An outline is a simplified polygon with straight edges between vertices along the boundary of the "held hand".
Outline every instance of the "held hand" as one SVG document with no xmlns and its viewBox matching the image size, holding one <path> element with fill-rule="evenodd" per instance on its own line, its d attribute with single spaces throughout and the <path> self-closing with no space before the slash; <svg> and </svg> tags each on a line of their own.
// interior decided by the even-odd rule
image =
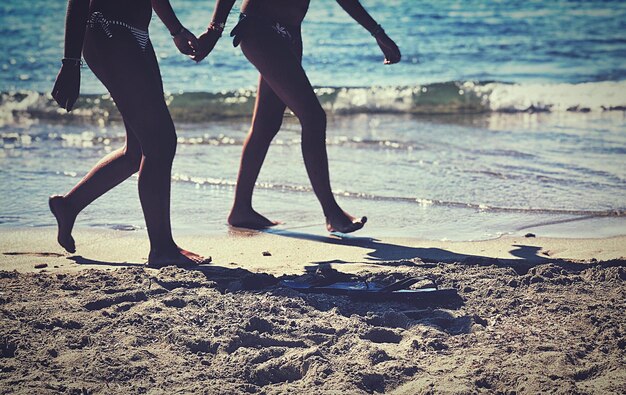
<svg viewBox="0 0 626 395">
<path fill-rule="evenodd" d="M 387 34 L 383 32 L 376 36 L 377 43 L 382 51 L 385 57 L 384 64 L 391 64 L 398 63 L 401 58 L 401 54 L 399 49 L 393 40 L 392 40 L 386 35 Z"/>
<path fill-rule="evenodd" d="M 195 55 L 191 57 L 194 61 L 199 62 L 203 60 L 214 48 L 221 35 L 218 31 L 212 29 L 208 29 L 198 38 L 199 46 L 196 50 Z"/>
<path fill-rule="evenodd" d="M 71 111 L 79 95 L 80 85 L 80 65 L 63 65 L 58 73 L 52 92 L 52 96 L 58 104 L 69 112 Z"/>
<path fill-rule="evenodd" d="M 187 55 L 191 56 L 195 54 L 199 46 L 198 40 L 194 34 L 187 30 L 188 29 L 183 28 L 180 33 L 173 36 L 173 40 L 176 46 L 181 53 Z"/>
</svg>

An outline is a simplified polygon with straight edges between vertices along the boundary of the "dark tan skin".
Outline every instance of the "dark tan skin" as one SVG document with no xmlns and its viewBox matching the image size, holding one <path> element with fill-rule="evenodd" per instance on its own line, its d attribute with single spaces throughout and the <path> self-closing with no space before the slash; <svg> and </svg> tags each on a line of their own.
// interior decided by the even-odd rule
<svg viewBox="0 0 626 395">
<path fill-rule="evenodd" d="M 315 194 L 321 204 L 328 230 L 349 233 L 362 228 L 367 219 L 355 217 L 342 210 L 336 201 L 331 189 L 325 140 L 326 132 L 326 115 L 319 102 L 301 64 L 302 44 L 300 39 L 295 51 L 286 49 L 284 43 L 277 39 L 276 34 L 266 29 L 242 39 L 241 48 L 245 56 L 260 72 L 258 88 L 251 129 L 244 143 L 234 202 L 227 222 L 234 226 L 258 229 L 278 224 L 255 211 L 252 206 L 252 196 L 255 184 L 272 139 L 280 129 L 286 106 L 298 117 L 302 127 L 302 150 L 306 169 Z M 255 15 L 299 29 L 309 7 L 309 0 L 243 0 L 242 12 L 249 15 Z M 337 0 L 341 7 L 369 32 L 376 31 L 377 24 L 356 0 Z M 376 35 L 376 41 L 384 55 L 384 65 L 400 62 L 401 55 L 397 45 L 383 32 Z M 218 32 L 210 29 L 199 37 L 199 46 L 192 58 L 199 62 L 210 53 L 219 38 Z M 224 22 L 235 0 L 217 0 L 213 21 Z"/>
<path fill-rule="evenodd" d="M 126 142 L 124 147 L 112 152 L 99 161 L 84 178 L 65 195 L 52 196 L 49 201 L 50 208 L 58 223 L 58 243 L 72 254 L 76 249 L 72 231 L 76 216 L 90 203 L 135 173 L 139 172 L 139 194 L 150 241 L 149 266 L 156 267 L 175 265 L 183 267 L 192 266 L 205 262 L 205 258 L 179 247 L 173 240 L 170 221 L 170 191 L 171 167 L 176 148 L 176 133 L 163 94 L 163 88 L 157 60 L 150 44 L 143 52 L 128 32 L 115 30 L 113 38 L 107 38 L 99 28 L 84 28 L 90 12 L 98 11 L 110 18 L 125 22 L 146 31 L 153 8 L 171 32 L 180 32 L 174 38 L 174 43 L 183 54 L 193 55 L 197 44 L 195 36 L 182 27 L 167 0 L 133 0 L 132 4 L 124 0 L 69 0 L 66 24 L 65 58 L 81 58 L 81 53 L 90 68 L 111 94 L 123 118 L 126 129 Z M 79 95 L 80 81 L 80 67 L 64 64 L 58 74 L 52 94 L 60 106 L 70 111 Z"/>
</svg>

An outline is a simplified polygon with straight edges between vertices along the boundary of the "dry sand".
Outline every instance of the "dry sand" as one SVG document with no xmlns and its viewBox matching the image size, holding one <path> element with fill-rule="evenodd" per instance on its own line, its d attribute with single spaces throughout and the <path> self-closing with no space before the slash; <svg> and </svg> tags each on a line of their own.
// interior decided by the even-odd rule
<svg viewBox="0 0 626 395">
<path fill-rule="evenodd" d="M 433 393 L 623 393 L 626 386 L 626 237 L 602 239 L 558 239 L 510 237 L 490 241 L 459 243 L 393 239 L 377 240 L 361 237 L 345 239 L 285 231 L 270 233 L 240 232 L 214 237 L 179 237 L 182 246 L 213 257 L 213 263 L 197 270 L 143 268 L 148 245 L 142 232 L 80 230 L 76 233 L 79 255 L 64 255 L 55 244 L 52 229 L 14 229 L 0 232 L 0 393 L 264 393 L 383 393 L 406 394 Z M 362 280 L 387 282 L 411 276 L 427 276 L 439 286 L 458 290 L 459 299 L 427 303 L 367 302 L 340 296 L 305 294 L 276 285 L 281 276 L 307 273 L 326 272 L 331 268 Z"/>
</svg>

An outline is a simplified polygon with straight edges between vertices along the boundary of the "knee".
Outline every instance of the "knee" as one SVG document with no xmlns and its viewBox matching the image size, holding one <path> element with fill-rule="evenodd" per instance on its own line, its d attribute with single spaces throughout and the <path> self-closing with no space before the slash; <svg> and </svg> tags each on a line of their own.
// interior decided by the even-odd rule
<svg viewBox="0 0 626 395">
<path fill-rule="evenodd" d="M 320 107 L 312 109 L 305 114 L 302 114 L 299 118 L 302 126 L 303 140 L 307 139 L 316 138 L 320 137 L 325 138 L 325 134 L 327 122 L 326 112 Z"/>
<path fill-rule="evenodd" d="M 266 124 L 267 131 L 267 135 L 272 137 L 272 138 L 277 134 L 280 129 L 282 125 L 283 119 L 283 114 L 281 114 L 280 117 L 276 117 L 268 121 L 267 126 Z"/>
<path fill-rule="evenodd" d="M 250 131 L 250 138 L 258 142 L 264 143 L 270 143 L 279 131 L 282 125 L 283 119 L 282 113 L 280 117 L 269 117 L 265 119 L 259 120 L 255 120 Z"/>
<path fill-rule="evenodd" d="M 159 132 L 154 134 L 153 138 L 142 144 L 142 149 L 143 157 L 158 160 L 159 162 L 171 164 L 175 155 L 177 143 L 177 136 L 173 126 L 173 125 L 166 127 L 161 125 Z"/>
<path fill-rule="evenodd" d="M 135 173 L 139 170 L 141 164 L 142 158 L 142 149 L 138 146 L 130 146 L 127 144 L 124 148 L 123 154 L 126 159 L 128 163 L 128 167 Z"/>
</svg>

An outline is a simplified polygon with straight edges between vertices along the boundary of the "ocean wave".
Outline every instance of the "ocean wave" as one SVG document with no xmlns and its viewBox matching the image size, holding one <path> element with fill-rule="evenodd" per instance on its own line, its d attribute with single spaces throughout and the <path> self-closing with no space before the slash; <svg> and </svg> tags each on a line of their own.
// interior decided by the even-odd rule
<svg viewBox="0 0 626 395">
<path fill-rule="evenodd" d="M 502 112 L 592 112 L 618 110 L 626 111 L 626 81 L 591 82 L 575 84 L 564 83 L 556 84 L 517 84 L 498 82 L 469 82 L 449 82 L 410 86 L 382 87 L 318 87 L 316 92 L 324 109 L 332 114 L 383 113 L 422 114 L 456 114 Z M 49 94 L 30 91 L 0 92 L 0 126 L 41 120 L 65 122 L 78 121 L 94 122 L 102 124 L 121 119 L 109 95 L 84 94 L 80 97 L 74 110 L 68 114 L 57 106 Z M 255 97 L 255 91 L 242 89 L 215 93 L 203 92 L 188 92 L 165 95 L 173 117 L 177 122 L 196 123 L 231 117 L 248 117 L 252 113 Z"/>
</svg>

